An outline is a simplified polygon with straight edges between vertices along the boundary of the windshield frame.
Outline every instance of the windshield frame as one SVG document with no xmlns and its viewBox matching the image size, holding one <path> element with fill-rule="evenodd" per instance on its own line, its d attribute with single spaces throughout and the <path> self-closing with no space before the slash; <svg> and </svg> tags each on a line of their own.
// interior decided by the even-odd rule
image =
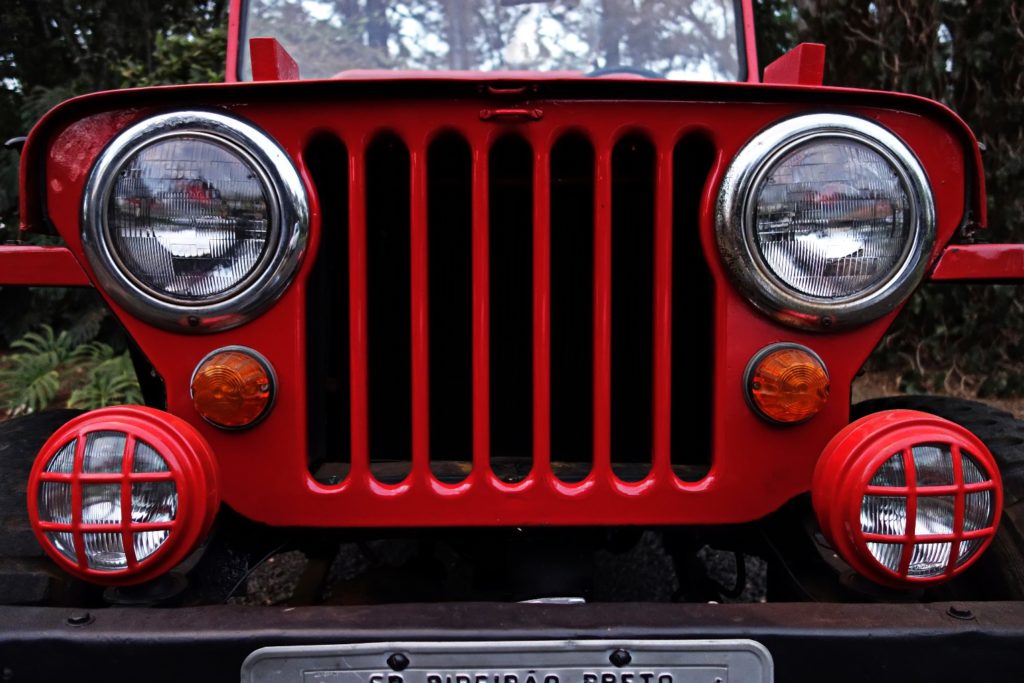
<svg viewBox="0 0 1024 683">
<path fill-rule="evenodd" d="M 753 19 L 753 0 L 735 0 L 737 11 L 737 43 L 739 72 L 736 81 L 719 81 L 723 83 L 757 83 L 761 81 L 756 49 L 756 37 Z M 241 78 L 242 51 L 246 46 L 242 38 L 245 33 L 245 18 L 247 14 L 249 0 L 230 0 L 229 8 L 225 82 L 252 82 Z M 496 77 L 501 78 L 505 72 L 499 71 L 479 71 L 480 78 Z M 439 78 L 445 78 L 446 71 L 425 71 L 416 73 L 432 74 Z"/>
</svg>

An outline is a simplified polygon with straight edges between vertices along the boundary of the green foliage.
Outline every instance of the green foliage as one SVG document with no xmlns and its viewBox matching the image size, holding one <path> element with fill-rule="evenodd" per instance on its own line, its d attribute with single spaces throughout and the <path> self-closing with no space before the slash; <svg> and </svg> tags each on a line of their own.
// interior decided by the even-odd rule
<svg viewBox="0 0 1024 683">
<path fill-rule="evenodd" d="M 57 335 L 49 325 L 42 325 L 42 333 L 30 332 L 11 344 L 11 348 L 29 355 L 49 357 L 54 365 L 66 362 L 72 355 L 74 350 L 66 332 L 62 331 Z"/>
<path fill-rule="evenodd" d="M 70 288 L 41 288 L 9 287 L 0 289 L 0 348 L 11 343 L 44 324 L 52 325 L 66 332 L 74 345 L 101 338 L 108 343 L 123 348 L 123 335 L 110 316 L 108 310 L 94 291 L 86 289 Z"/>
<path fill-rule="evenodd" d="M 754 19 L 756 30 L 756 46 L 762 74 L 764 67 L 782 55 L 796 43 L 799 14 L 795 5 L 790 0 L 756 0 L 754 4 Z"/>
<path fill-rule="evenodd" d="M 3 0 L 0 9 L 0 141 L 27 133 L 35 121 L 54 105 L 76 95 L 126 86 L 219 80 L 223 72 L 227 0 L 148 0 L 144 2 L 126 2 L 122 0 L 91 0 L 87 2 L 68 2 L 64 0 Z M 17 152 L 0 149 L 0 240 L 11 239 L 17 224 Z"/>
<path fill-rule="evenodd" d="M 68 407 L 89 410 L 111 405 L 126 404 L 143 404 L 143 398 L 129 354 L 125 352 L 119 355 L 106 358 L 95 363 L 88 372 L 88 380 L 84 385 L 73 390 L 67 402 Z M 108 346 L 103 346 L 100 356 L 111 355 L 114 351 Z"/>
<path fill-rule="evenodd" d="M 110 405 L 143 402 L 141 392 L 129 354 L 125 352 L 117 355 L 112 347 L 100 342 L 76 343 L 73 335 L 66 330 L 56 334 L 50 325 L 42 325 L 39 331 L 29 332 L 11 344 L 12 353 L 0 362 L 0 408 L 9 417 L 35 412 L 61 402 L 68 406 L 89 409 Z"/>
<path fill-rule="evenodd" d="M 127 57 L 121 63 L 119 68 L 123 87 L 137 87 L 184 83 L 221 82 L 224 78 L 227 35 L 225 28 L 220 27 L 201 34 L 186 34 L 156 35 L 155 48 L 149 64 L 135 57 Z"/>
<path fill-rule="evenodd" d="M 0 403 L 8 416 L 12 416 L 39 411 L 48 406 L 55 399 L 60 387 L 60 366 L 50 354 L 33 355 L 27 354 L 13 354 L 7 358 L 8 365 L 0 370 Z"/>
<path fill-rule="evenodd" d="M 926 286 L 916 293 L 869 361 L 867 370 L 897 371 L 900 389 L 909 393 L 936 393 L 964 396 L 995 397 L 1024 395 L 1024 368 L 1020 365 L 1024 354 L 1024 299 L 1018 286 L 992 285 L 935 284 Z"/>
</svg>

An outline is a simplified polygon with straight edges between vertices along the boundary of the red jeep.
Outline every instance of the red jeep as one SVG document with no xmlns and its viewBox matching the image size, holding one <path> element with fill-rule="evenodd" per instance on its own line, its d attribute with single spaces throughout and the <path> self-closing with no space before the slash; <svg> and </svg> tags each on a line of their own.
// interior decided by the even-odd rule
<svg viewBox="0 0 1024 683">
<path fill-rule="evenodd" d="M 912 293 L 922 282 L 1024 278 L 1024 247 L 974 243 L 986 222 L 984 180 L 976 138 L 956 115 L 936 102 L 907 95 L 823 87 L 824 48 L 802 44 L 759 73 L 750 0 L 683 3 L 504 2 L 493 4 L 233 0 L 226 84 L 105 92 L 64 102 L 36 124 L 21 154 L 21 230 L 59 234 L 64 247 L 0 246 L 0 285 L 94 287 L 128 333 L 147 405 L 27 416 L 0 425 L 4 534 L 0 539 L 1 680 L 223 679 L 425 683 L 639 683 L 962 678 L 987 665 L 985 680 L 1013 680 L 1024 629 L 1021 509 L 1024 429 L 1007 413 L 967 401 L 905 396 L 850 407 L 850 383 Z M 225 606 L 257 565 L 282 547 L 301 548 L 310 560 L 287 606 Z"/>
</svg>

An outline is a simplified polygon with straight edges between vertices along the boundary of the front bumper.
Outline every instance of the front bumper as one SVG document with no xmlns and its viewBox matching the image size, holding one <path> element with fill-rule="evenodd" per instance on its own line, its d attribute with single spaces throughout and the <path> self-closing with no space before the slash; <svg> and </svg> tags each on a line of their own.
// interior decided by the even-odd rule
<svg viewBox="0 0 1024 683">
<path fill-rule="evenodd" d="M 267 646 L 353 643 L 383 641 L 429 641 L 583 639 L 753 639 L 764 645 L 773 656 L 776 681 L 824 681 L 955 680 L 1020 681 L 1020 653 L 1024 648 L 1024 602 L 863 605 L 837 604 L 611 604 L 563 605 L 463 603 L 349 607 L 262 608 L 231 606 L 171 609 L 97 609 L 89 613 L 58 608 L 0 607 L 0 681 L 27 681 L 231 681 L 238 680 L 243 660 L 254 650 Z"/>
</svg>

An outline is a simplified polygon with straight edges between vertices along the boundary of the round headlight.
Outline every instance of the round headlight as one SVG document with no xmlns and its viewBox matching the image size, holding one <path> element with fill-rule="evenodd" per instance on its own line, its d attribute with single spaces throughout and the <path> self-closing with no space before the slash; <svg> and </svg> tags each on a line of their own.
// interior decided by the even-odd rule
<svg viewBox="0 0 1024 683">
<path fill-rule="evenodd" d="M 898 138 L 875 124 L 854 117 L 838 115 L 810 115 L 784 121 L 755 136 L 737 155 L 724 178 L 718 206 L 716 227 L 719 246 L 735 280 L 755 304 L 788 324 L 811 328 L 851 326 L 874 319 L 893 309 L 922 278 L 935 237 L 934 201 L 926 176 L 915 156 Z"/>
<path fill-rule="evenodd" d="M 150 118 L 124 131 L 104 150 L 90 176 L 83 213 L 83 242 L 91 265 L 117 302 L 139 317 L 164 327 L 211 331 L 239 325 L 273 302 L 289 282 L 305 247 L 308 225 L 306 194 L 294 166 L 276 143 L 254 127 L 230 117 L 208 112 L 182 112 Z"/>
</svg>

